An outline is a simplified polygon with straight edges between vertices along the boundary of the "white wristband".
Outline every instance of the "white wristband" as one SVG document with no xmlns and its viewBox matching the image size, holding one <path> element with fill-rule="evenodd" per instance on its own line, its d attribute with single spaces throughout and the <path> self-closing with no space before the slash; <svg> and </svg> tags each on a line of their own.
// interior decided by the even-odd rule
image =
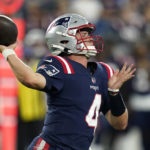
<svg viewBox="0 0 150 150">
<path fill-rule="evenodd" d="M 119 89 L 114 89 L 108 88 L 109 95 L 114 96 L 115 96 L 119 93 Z"/>
<path fill-rule="evenodd" d="M 7 61 L 7 58 L 8 56 L 14 54 L 12 55 L 16 55 L 17 54 L 13 51 L 15 50 L 9 49 L 5 49 L 2 53 L 2 54 Z"/>
<path fill-rule="evenodd" d="M 119 89 L 114 89 L 108 88 L 108 91 L 111 92 L 119 92 Z"/>
</svg>

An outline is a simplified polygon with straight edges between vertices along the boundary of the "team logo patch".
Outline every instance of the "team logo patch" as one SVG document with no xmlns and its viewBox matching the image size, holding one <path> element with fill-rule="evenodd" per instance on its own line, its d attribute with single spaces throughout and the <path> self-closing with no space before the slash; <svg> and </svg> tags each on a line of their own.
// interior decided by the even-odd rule
<svg viewBox="0 0 150 150">
<path fill-rule="evenodd" d="M 45 65 L 41 65 L 40 68 L 39 66 L 37 70 L 43 69 L 47 67 Z"/>
<path fill-rule="evenodd" d="M 36 70 L 40 70 L 41 69 L 45 71 L 47 75 L 52 76 L 54 76 L 60 72 L 57 68 L 52 65 L 48 65 L 48 66 L 43 65 L 41 66 Z"/>
</svg>

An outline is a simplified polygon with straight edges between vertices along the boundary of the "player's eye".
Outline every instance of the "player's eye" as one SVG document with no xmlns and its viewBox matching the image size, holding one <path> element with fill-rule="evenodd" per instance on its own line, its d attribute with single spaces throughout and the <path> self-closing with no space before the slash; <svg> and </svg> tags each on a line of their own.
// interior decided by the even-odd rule
<svg viewBox="0 0 150 150">
<path fill-rule="evenodd" d="M 87 28 L 82 28 L 77 31 L 78 33 L 78 31 L 82 32 L 86 31 L 84 32 L 88 32 L 88 34 L 91 34 L 93 30 L 91 28 L 85 27 Z"/>
</svg>

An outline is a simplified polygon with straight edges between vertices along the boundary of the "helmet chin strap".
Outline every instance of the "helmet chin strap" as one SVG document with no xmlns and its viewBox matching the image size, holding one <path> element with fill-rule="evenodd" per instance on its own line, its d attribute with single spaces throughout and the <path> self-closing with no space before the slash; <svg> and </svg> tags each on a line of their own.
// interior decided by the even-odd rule
<svg viewBox="0 0 150 150">
<path fill-rule="evenodd" d="M 82 43 L 81 42 L 80 47 L 78 50 L 77 48 L 78 54 L 83 54 L 87 57 L 90 58 L 88 57 L 96 56 L 97 52 L 96 48 L 94 47 L 96 46 L 90 46 L 84 47 L 86 46 Z M 80 50 L 81 49 L 83 50 Z M 87 51 L 87 49 L 88 49 L 88 50 Z"/>
</svg>

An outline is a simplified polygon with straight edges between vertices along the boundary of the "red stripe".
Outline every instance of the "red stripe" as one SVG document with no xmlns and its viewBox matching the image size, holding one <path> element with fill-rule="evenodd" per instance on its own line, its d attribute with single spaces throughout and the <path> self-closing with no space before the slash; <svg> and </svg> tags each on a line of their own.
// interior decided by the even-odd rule
<svg viewBox="0 0 150 150">
<path fill-rule="evenodd" d="M 37 149 L 40 144 L 42 140 L 41 136 L 36 143 L 33 150 L 37 150 Z"/>
<path fill-rule="evenodd" d="M 44 150 L 48 150 L 50 147 L 51 146 L 47 143 L 46 143 L 43 149 Z"/>
<path fill-rule="evenodd" d="M 61 65 L 62 64 L 64 71 L 64 73 L 68 74 L 67 68 L 65 63 L 57 56 L 51 56 L 54 57 L 59 61 L 60 61 Z M 68 64 L 71 71 L 71 74 L 74 74 L 74 70 L 71 64 L 64 58 L 63 58 L 67 63 Z"/>
<path fill-rule="evenodd" d="M 54 57 L 58 60 L 59 60 L 63 67 L 64 71 L 64 73 L 68 73 L 67 70 L 66 66 L 62 60 L 58 57 L 56 56 L 51 56 Z"/>
<path fill-rule="evenodd" d="M 111 76 L 110 71 L 110 70 L 106 64 L 102 62 L 98 62 L 103 65 L 104 65 L 107 71 L 108 76 L 108 80 L 109 80 Z M 112 68 L 113 67 L 108 66 L 112 69 L 113 73 L 114 73 L 114 72 Z"/>
</svg>

